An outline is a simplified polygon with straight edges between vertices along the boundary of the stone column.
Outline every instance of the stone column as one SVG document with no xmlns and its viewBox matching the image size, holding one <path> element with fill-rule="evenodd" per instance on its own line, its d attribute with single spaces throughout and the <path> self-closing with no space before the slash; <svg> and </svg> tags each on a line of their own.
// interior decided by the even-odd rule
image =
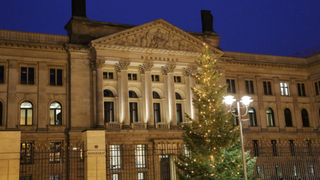
<svg viewBox="0 0 320 180">
<path fill-rule="evenodd" d="M 105 137 L 105 131 L 103 130 L 87 130 L 82 133 L 82 138 L 84 142 L 84 153 L 85 157 L 84 168 L 84 179 L 87 180 L 106 180 L 106 161 L 105 154 L 106 156 L 106 151 L 105 146 L 106 148 Z"/>
<path fill-rule="evenodd" d="M 21 136 L 21 132 L 19 131 L 0 131 L 0 161 L 0 179 L 3 180 L 19 180 L 20 150 Z"/>
<path fill-rule="evenodd" d="M 21 105 L 16 102 L 16 91 L 19 78 L 18 76 L 19 72 L 18 69 L 18 65 L 17 61 L 13 60 L 10 60 L 8 63 L 8 76 L 11 78 L 8 78 L 8 96 L 7 103 L 8 101 L 7 110 L 7 119 L 6 121 L 7 129 L 17 129 L 16 125 L 20 124 L 20 120 L 17 118 L 21 117 L 16 113 L 19 112 L 17 108 Z"/>
<path fill-rule="evenodd" d="M 153 128 L 154 128 L 154 122 L 153 117 L 154 119 L 153 110 L 153 104 L 152 87 L 151 70 L 153 66 L 153 63 L 142 63 L 144 64 L 140 66 L 140 70 L 142 81 L 142 94 L 143 106 L 145 107 L 145 111 L 143 113 L 143 123 L 148 123 L 148 127 Z"/>
<path fill-rule="evenodd" d="M 116 70 L 118 74 L 118 81 L 119 101 L 119 122 L 122 123 L 124 128 L 129 128 L 130 126 L 129 107 L 129 102 L 128 83 L 128 73 L 127 71 L 130 64 L 130 62 L 122 61 L 118 62 L 120 63 L 116 63 Z"/>
<path fill-rule="evenodd" d="M 193 103 L 193 93 L 191 89 L 191 88 L 196 87 L 195 79 L 191 76 L 194 75 L 196 73 L 197 67 L 195 66 L 188 66 L 184 71 L 185 78 L 186 90 L 186 107 L 185 109 L 187 114 L 194 120 L 195 114 Z"/>
<path fill-rule="evenodd" d="M 45 131 L 47 130 L 47 126 L 50 126 L 50 123 L 48 118 L 48 114 L 44 112 L 47 112 L 48 104 L 47 105 L 48 100 L 46 90 L 49 80 L 48 81 L 49 78 L 47 68 L 47 64 L 45 63 L 39 62 L 39 76 L 38 81 L 39 79 L 38 90 L 38 124 L 37 122 L 38 127 L 37 131 Z"/>
<path fill-rule="evenodd" d="M 103 60 L 93 60 L 92 65 L 93 65 L 92 68 L 93 71 L 96 71 L 96 89 L 95 87 L 96 93 L 96 118 L 97 116 L 96 122 L 97 120 L 96 126 L 99 128 L 103 128 L 105 123 L 104 122 L 104 110 L 103 91 L 103 66 L 105 61 Z"/>
<path fill-rule="evenodd" d="M 176 66 L 171 64 L 162 67 L 162 72 L 164 76 L 164 80 L 166 99 L 166 122 L 170 123 L 172 125 L 170 126 L 174 128 L 177 126 L 176 109 L 175 89 L 174 84 L 174 77 L 173 73 Z"/>
</svg>

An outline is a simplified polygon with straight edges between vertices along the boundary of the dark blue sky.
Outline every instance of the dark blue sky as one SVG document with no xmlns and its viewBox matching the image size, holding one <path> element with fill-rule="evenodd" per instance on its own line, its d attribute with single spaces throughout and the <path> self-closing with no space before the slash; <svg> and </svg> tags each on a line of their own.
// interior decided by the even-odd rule
<svg viewBox="0 0 320 180">
<path fill-rule="evenodd" d="M 320 46 L 320 0 L 207 0 L 97 0 L 87 0 L 87 16 L 91 20 L 138 25 L 161 18 L 184 30 L 189 31 L 201 32 L 201 19 L 200 10 L 211 10 L 214 17 L 214 29 L 222 38 L 219 44 L 223 50 L 231 51 L 278 55 L 290 55 L 305 50 Z M 0 13 L 0 29 L 4 29 L 44 33 L 66 35 L 66 32 L 63 27 L 71 17 L 71 0 L 1 0 Z"/>
</svg>

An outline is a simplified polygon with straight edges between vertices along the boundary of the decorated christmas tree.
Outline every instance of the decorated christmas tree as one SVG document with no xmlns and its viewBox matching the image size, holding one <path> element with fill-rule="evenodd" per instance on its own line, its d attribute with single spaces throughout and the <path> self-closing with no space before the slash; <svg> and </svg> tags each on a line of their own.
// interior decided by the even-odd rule
<svg viewBox="0 0 320 180">
<path fill-rule="evenodd" d="M 195 86 L 192 90 L 194 95 L 193 103 L 198 112 L 196 121 L 189 116 L 186 115 L 190 122 L 192 122 L 192 126 L 184 126 L 183 138 L 185 143 L 184 152 L 180 154 L 176 163 L 178 170 L 179 179 L 183 180 L 214 179 L 226 179 L 230 178 L 241 179 L 243 176 L 241 152 L 241 145 L 239 141 L 239 126 L 234 126 L 234 117 L 227 111 L 225 106 L 223 103 L 223 96 L 227 87 L 228 86 L 221 86 L 217 84 L 219 79 L 222 74 L 218 73 L 217 66 L 218 57 L 215 56 L 208 47 L 205 47 L 199 58 L 196 62 L 198 69 L 197 73 L 192 75 L 196 80 L 198 84 L 197 89 Z M 248 156 L 247 160 L 251 162 L 251 158 Z"/>
</svg>

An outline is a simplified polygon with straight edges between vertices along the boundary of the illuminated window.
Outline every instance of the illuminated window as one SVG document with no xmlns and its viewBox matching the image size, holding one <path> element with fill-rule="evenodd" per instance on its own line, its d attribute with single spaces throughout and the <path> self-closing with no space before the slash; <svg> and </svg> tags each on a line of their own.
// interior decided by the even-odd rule
<svg viewBox="0 0 320 180">
<path fill-rule="evenodd" d="M 272 109 L 270 108 L 269 107 L 266 111 L 267 119 L 268 126 L 273 127 L 275 126 L 274 114 Z"/>
<path fill-rule="evenodd" d="M 281 95 L 285 96 L 289 96 L 290 95 L 289 92 L 289 86 L 287 82 L 280 82 Z"/>
<path fill-rule="evenodd" d="M 21 143 L 20 156 L 20 164 L 33 164 L 33 144 L 31 143 Z"/>
<path fill-rule="evenodd" d="M 135 145 L 135 160 L 136 168 L 146 168 L 146 146 L 141 144 L 137 145 Z"/>
<path fill-rule="evenodd" d="M 60 180 L 60 175 L 56 174 L 57 175 L 50 175 L 50 180 Z"/>
<path fill-rule="evenodd" d="M 20 125 L 32 125 L 33 115 L 33 107 L 32 103 L 28 101 L 23 101 L 25 102 L 21 103 L 20 110 Z"/>
<path fill-rule="evenodd" d="M 56 163 L 60 162 L 61 158 L 61 142 L 51 142 L 50 145 L 50 163 Z"/>
<path fill-rule="evenodd" d="M 50 108 L 50 125 L 62 125 L 62 109 L 60 103 L 56 102 L 52 102 L 54 103 L 51 103 Z"/>
<path fill-rule="evenodd" d="M 110 165 L 110 169 L 113 170 L 120 169 L 121 167 L 121 156 L 120 145 L 109 145 Z"/>
</svg>

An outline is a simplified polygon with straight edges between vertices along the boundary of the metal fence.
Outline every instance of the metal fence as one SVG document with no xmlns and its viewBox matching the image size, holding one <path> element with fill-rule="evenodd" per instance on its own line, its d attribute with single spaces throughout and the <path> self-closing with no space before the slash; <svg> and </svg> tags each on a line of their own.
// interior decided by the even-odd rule
<svg viewBox="0 0 320 180">
<path fill-rule="evenodd" d="M 45 144 L 37 144 L 26 142 L 21 142 L 20 167 L 20 180 L 41 180 L 45 179 L 52 180 L 84 180 L 84 164 L 83 147 L 83 143 L 77 143 L 68 145 L 62 142 L 53 142 Z"/>
<path fill-rule="evenodd" d="M 319 142 L 313 142 L 310 140 L 306 140 L 296 141 L 291 140 L 278 142 L 274 140 L 266 140 L 259 143 L 255 142 L 249 144 L 246 148 L 247 150 L 251 150 L 251 155 L 257 157 L 256 165 L 255 166 L 254 175 L 259 178 L 265 180 L 277 180 L 283 178 L 286 180 L 295 180 L 299 179 L 308 180 L 320 180 L 320 161 L 319 157 L 320 149 Z"/>
</svg>

